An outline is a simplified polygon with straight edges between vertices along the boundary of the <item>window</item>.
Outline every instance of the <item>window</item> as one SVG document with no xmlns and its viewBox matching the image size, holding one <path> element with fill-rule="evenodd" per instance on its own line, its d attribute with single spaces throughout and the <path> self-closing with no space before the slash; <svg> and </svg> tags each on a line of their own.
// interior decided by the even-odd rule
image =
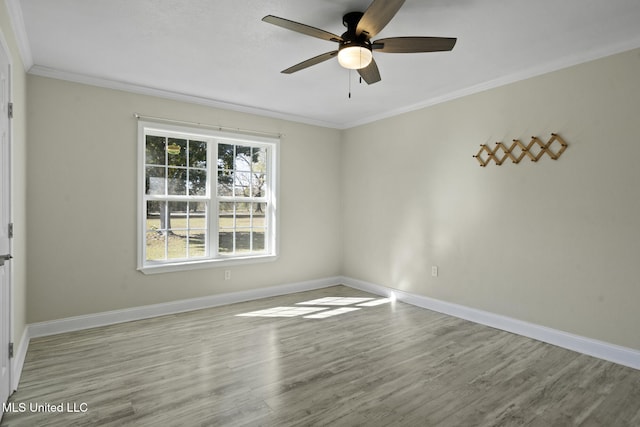
<svg viewBox="0 0 640 427">
<path fill-rule="evenodd" d="M 276 166 L 278 139 L 258 137 L 139 121 L 139 192 L 140 196 L 138 268 L 145 273 L 172 271 L 209 266 L 213 264 L 269 260 L 276 257 Z"/>
</svg>

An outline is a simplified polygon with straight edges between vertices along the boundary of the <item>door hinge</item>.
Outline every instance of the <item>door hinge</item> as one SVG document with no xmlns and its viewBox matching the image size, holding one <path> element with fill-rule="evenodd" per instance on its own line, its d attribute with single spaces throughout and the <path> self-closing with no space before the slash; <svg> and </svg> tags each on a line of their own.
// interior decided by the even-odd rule
<svg viewBox="0 0 640 427">
<path fill-rule="evenodd" d="M 9 358 L 13 358 L 14 356 L 14 343 L 10 342 L 12 343 L 9 343 L 9 349 L 8 347 L 9 354 Z"/>
<path fill-rule="evenodd" d="M 8 226 L 8 236 L 9 238 L 13 238 L 14 236 L 14 225 L 13 223 L 9 223 Z"/>
<path fill-rule="evenodd" d="M 13 117 L 13 104 L 14 103 L 10 102 L 8 104 L 8 116 L 11 120 Z"/>
</svg>

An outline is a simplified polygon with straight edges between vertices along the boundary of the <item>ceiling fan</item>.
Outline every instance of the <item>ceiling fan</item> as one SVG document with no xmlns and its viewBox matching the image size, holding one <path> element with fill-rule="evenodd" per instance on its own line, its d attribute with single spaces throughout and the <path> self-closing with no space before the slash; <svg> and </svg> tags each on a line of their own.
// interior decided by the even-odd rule
<svg viewBox="0 0 640 427">
<path fill-rule="evenodd" d="M 262 21 L 293 31 L 321 39 L 338 43 L 338 50 L 331 51 L 317 56 L 285 69 L 281 73 L 290 74 L 318 64 L 337 56 L 339 62 L 343 67 L 356 70 L 368 85 L 381 81 L 379 70 L 373 56 L 373 51 L 387 53 L 409 53 L 447 51 L 452 50 L 457 40 L 456 38 L 433 37 L 396 37 L 380 39 L 374 41 L 370 40 L 383 29 L 397 13 L 406 0 L 373 0 L 365 12 L 351 12 L 343 15 L 343 24 L 348 30 L 340 36 L 314 27 L 272 15 L 265 16 Z"/>
</svg>

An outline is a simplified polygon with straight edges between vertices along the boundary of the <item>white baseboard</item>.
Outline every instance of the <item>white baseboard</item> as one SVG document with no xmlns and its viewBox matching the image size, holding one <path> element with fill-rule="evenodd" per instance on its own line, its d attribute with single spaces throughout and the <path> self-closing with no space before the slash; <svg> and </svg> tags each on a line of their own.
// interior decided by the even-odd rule
<svg viewBox="0 0 640 427">
<path fill-rule="evenodd" d="M 104 312 L 35 323 L 27 325 L 28 337 L 33 338 L 103 326 L 137 320 L 184 312 L 276 296 L 322 288 L 340 284 L 340 277 L 326 278 L 257 289 L 202 297 L 144 306 Z"/>
<path fill-rule="evenodd" d="M 342 277 L 341 282 L 347 286 L 375 294 L 389 297 L 394 296 L 397 300 L 434 311 L 460 318 L 558 346 L 567 349 L 636 369 L 640 369 L 640 351 L 538 325 L 496 314 L 464 306 L 401 291 L 347 277 Z"/>
<path fill-rule="evenodd" d="M 12 375 L 11 376 L 11 387 L 12 391 L 17 390 L 22 371 L 24 364 L 30 339 L 29 336 L 28 325 L 24 330 L 18 347 L 11 362 Z"/>
</svg>

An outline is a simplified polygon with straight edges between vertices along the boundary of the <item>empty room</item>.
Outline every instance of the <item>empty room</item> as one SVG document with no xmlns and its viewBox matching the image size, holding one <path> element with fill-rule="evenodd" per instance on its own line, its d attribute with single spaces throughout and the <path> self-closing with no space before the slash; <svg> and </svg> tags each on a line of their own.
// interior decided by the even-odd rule
<svg viewBox="0 0 640 427">
<path fill-rule="evenodd" d="M 634 0 L 499 1 L 495 0 L 276 0 L 272 1 L 78 0 L 4 0 L 0 6 L 0 374 L 1 426 L 639 426 L 640 415 L 640 3 Z"/>
</svg>

